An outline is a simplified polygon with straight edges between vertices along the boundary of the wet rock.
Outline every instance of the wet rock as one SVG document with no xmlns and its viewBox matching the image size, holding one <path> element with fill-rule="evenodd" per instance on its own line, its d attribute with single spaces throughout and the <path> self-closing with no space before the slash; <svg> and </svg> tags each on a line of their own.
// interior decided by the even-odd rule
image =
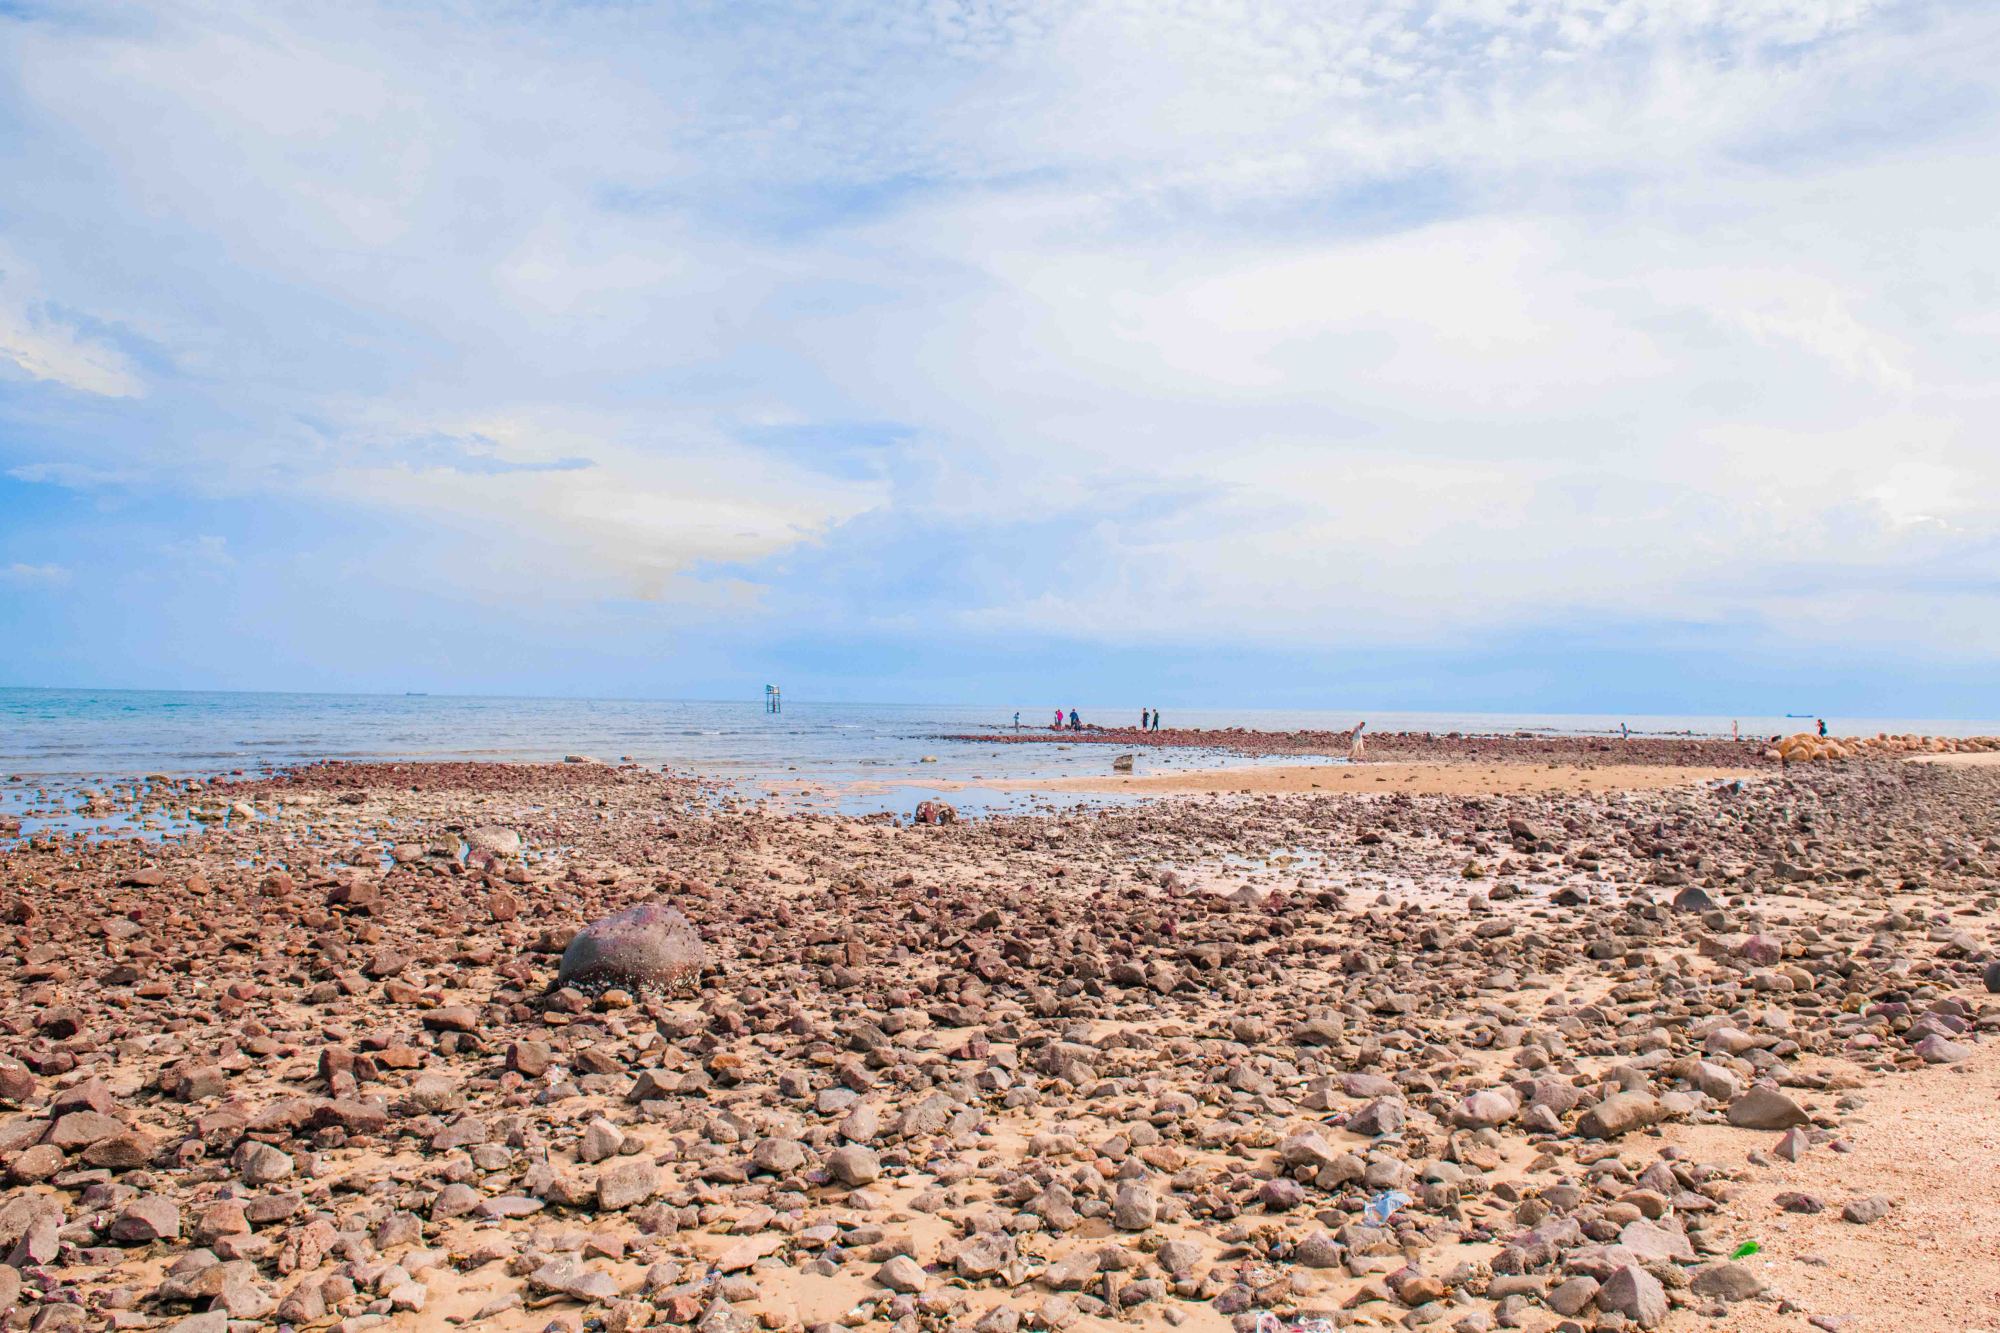
<svg viewBox="0 0 2000 1333">
<path fill-rule="evenodd" d="M 522 852 L 522 838 L 517 831 L 501 826 L 492 825 L 474 828 L 464 836 L 468 856 L 481 856 L 499 859 L 517 858 Z"/>
</svg>

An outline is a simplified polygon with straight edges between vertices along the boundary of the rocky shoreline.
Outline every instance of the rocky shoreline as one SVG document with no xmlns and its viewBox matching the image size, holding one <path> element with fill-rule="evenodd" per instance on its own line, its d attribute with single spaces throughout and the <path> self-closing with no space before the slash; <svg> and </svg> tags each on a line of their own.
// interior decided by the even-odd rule
<svg viewBox="0 0 2000 1333">
<path fill-rule="evenodd" d="M 1697 737 L 1559 735 L 1402 732 L 1365 732 L 1366 753 L 1370 760 L 1549 762 L 1734 767 L 1775 763 L 1778 756 L 1764 754 L 1765 746 L 1750 738 L 1739 741 Z M 1044 729 L 945 736 L 952 741 L 1013 744 L 1114 745 L 1123 748 L 1188 748 L 1245 756 L 1345 756 L 1354 733 L 1303 730 L 1274 732 L 1239 729 L 1164 729 L 1159 731 L 1089 727 L 1075 731 Z"/>
<path fill-rule="evenodd" d="M 329 764 L 259 781 L 141 784 L 98 798 L 149 812 L 205 805 L 248 812 L 180 841 L 38 837 L 0 850 L 7 969 L 0 979 L 0 1305 L 11 1328 L 507 1329 L 892 1327 L 910 1329 L 1435 1327 L 1443 1330 L 1861 1326 L 1743 1243 L 1773 1234 L 1752 1186 L 1766 1165 L 1841 1153 L 1877 1086 L 1982 1066 L 1999 1019 L 1993 912 L 2000 902 L 2000 771 L 1866 758 L 1655 791 L 1514 796 L 1300 795 L 1190 800 L 931 825 L 733 809 L 710 783 L 626 765 Z M 558 985 L 559 960 L 588 923 L 646 904 L 680 914 L 695 942 L 673 984 Z M 1775 1206 L 1828 1209 L 1856 1233 L 1898 1225 L 1890 1184 Z M 1749 744 L 1651 739 L 1605 743 L 1660 763 L 1756 765 Z M 1904 1309 L 1900 1329 L 1962 1326 Z M 1138 732 L 1061 736 L 1131 746 Z"/>
</svg>

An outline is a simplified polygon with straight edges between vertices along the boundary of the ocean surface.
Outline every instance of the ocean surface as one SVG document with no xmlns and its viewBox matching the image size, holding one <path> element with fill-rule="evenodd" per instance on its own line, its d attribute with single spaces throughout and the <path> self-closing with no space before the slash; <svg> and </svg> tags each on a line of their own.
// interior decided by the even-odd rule
<svg viewBox="0 0 2000 1333">
<path fill-rule="evenodd" d="M 431 758 L 546 761 L 577 753 L 609 761 L 630 760 L 728 779 L 789 780 L 804 776 L 845 781 L 910 770 L 933 756 L 938 777 L 1027 777 L 1103 768 L 1104 753 L 1095 747 L 992 747 L 941 740 L 946 734 L 1012 731 L 1015 706 L 848 704 L 785 701 L 782 713 L 767 712 L 762 701 L 685 701 L 0 688 L 0 776 L 58 779 L 255 772 L 323 759 Z M 1403 730 L 1606 734 L 1627 724 L 1635 734 L 1730 735 L 1732 718 L 1712 717 L 1192 709 L 1165 711 L 1168 727 L 1343 730 L 1364 717 L 1373 731 Z M 1829 717 L 1835 733 L 1916 732 L 1943 735 L 2000 734 L 2000 722 Z M 1786 734 L 1810 727 L 1811 719 L 1739 718 L 1744 735 Z M 1106 725 L 1137 725 L 1139 705 L 1110 710 L 1078 707 L 1084 721 Z M 1048 726 L 1053 703 L 1019 707 L 1024 730 Z M 1222 757 L 1199 751 L 1158 756 L 1218 767 Z"/>
</svg>

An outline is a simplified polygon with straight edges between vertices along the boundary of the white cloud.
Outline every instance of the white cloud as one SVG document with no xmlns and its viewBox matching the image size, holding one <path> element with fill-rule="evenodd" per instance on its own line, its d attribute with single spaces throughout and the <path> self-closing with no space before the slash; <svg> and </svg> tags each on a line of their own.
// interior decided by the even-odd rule
<svg viewBox="0 0 2000 1333">
<path fill-rule="evenodd" d="M 64 566 L 52 563 L 33 564 L 20 562 L 15 562 L 0 567 L 0 582 L 18 586 L 36 588 L 51 588 L 65 585 L 71 580 L 71 571 Z"/>
<path fill-rule="evenodd" d="M 1987 353 L 2000 302 L 1989 220 L 1999 211 L 1991 10 L 1830 0 L 1399 0 L 1354 4 L 858 4 L 690 23 L 627 6 L 521 11 L 274 5 L 97 12 L 90 24 L 0 24 L 0 70 L 24 114 L 9 146 L 1 240 L 33 261 L 39 292 L 159 350 L 162 427 L 10 456 L 16 476 L 114 479 L 353 504 L 455 534 L 454 576 L 596 596 L 701 597 L 704 570 L 814 551 L 860 514 L 953 528 L 1006 564 L 1024 526 L 1070 557 L 1054 595 L 1006 582 L 957 590 L 950 613 L 975 629 L 1081 622 L 1106 635 L 1425 638 L 1560 617 L 1745 619 L 1837 637 L 1891 623 L 1824 613 L 1858 575 L 1917 588 L 1941 565 L 1978 563 L 2000 533 L 2000 473 Z M 837 446 L 747 444 L 754 424 L 850 421 L 909 426 L 887 474 L 843 469 Z M 131 365 L 40 323 L 34 363 L 92 394 L 139 391 Z M 0 349 L 25 366 L 16 333 L 0 300 Z"/>
<path fill-rule="evenodd" d="M 0 366 L 9 365 L 27 376 L 85 394 L 115 398 L 138 397 L 144 392 L 143 384 L 127 360 L 119 352 L 83 335 L 76 327 L 50 313 L 43 302 L 34 298 L 26 280 L 13 271 L 4 248 L 0 248 Z"/>
</svg>

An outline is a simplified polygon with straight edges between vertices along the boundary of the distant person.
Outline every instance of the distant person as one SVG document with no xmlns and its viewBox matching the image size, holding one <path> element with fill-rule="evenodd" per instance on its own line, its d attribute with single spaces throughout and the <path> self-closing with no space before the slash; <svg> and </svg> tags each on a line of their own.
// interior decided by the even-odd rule
<svg viewBox="0 0 2000 1333">
<path fill-rule="evenodd" d="M 1817 719 L 1817 733 L 1820 738 L 1825 738 L 1828 734 L 1828 730 L 1827 725 L 1823 718 Z"/>
<path fill-rule="evenodd" d="M 1021 714 L 1017 709 L 1013 716 L 1013 727 L 1017 733 L 1021 728 Z"/>
<path fill-rule="evenodd" d="M 1621 722 L 1620 730 L 1621 732 L 1621 740 L 1629 740 L 1629 727 L 1625 724 Z"/>
<path fill-rule="evenodd" d="M 1153 708 L 1152 713 L 1150 731 L 1157 732 L 1160 730 L 1160 711 Z"/>
<path fill-rule="evenodd" d="M 1140 727 L 1141 732 L 1148 730 L 1150 715 L 1150 710 L 1146 708 L 1142 708 Z"/>
<path fill-rule="evenodd" d="M 1069 713 L 1069 728 L 1073 731 L 1080 731 L 1082 726 L 1078 711 L 1072 707 Z"/>
<path fill-rule="evenodd" d="M 1061 730 L 1064 725 L 1064 715 L 1063 710 L 1057 708 L 1054 713 L 1054 720 L 1052 724 L 1052 729 Z"/>
<path fill-rule="evenodd" d="M 1363 734 L 1366 724 L 1365 720 L 1356 723 L 1351 733 L 1349 752 L 1349 758 L 1351 762 L 1364 760 L 1365 756 L 1365 745 Z"/>
<path fill-rule="evenodd" d="M 1740 732 L 1738 720 L 1732 720 L 1732 741 L 1740 741 Z"/>
</svg>

